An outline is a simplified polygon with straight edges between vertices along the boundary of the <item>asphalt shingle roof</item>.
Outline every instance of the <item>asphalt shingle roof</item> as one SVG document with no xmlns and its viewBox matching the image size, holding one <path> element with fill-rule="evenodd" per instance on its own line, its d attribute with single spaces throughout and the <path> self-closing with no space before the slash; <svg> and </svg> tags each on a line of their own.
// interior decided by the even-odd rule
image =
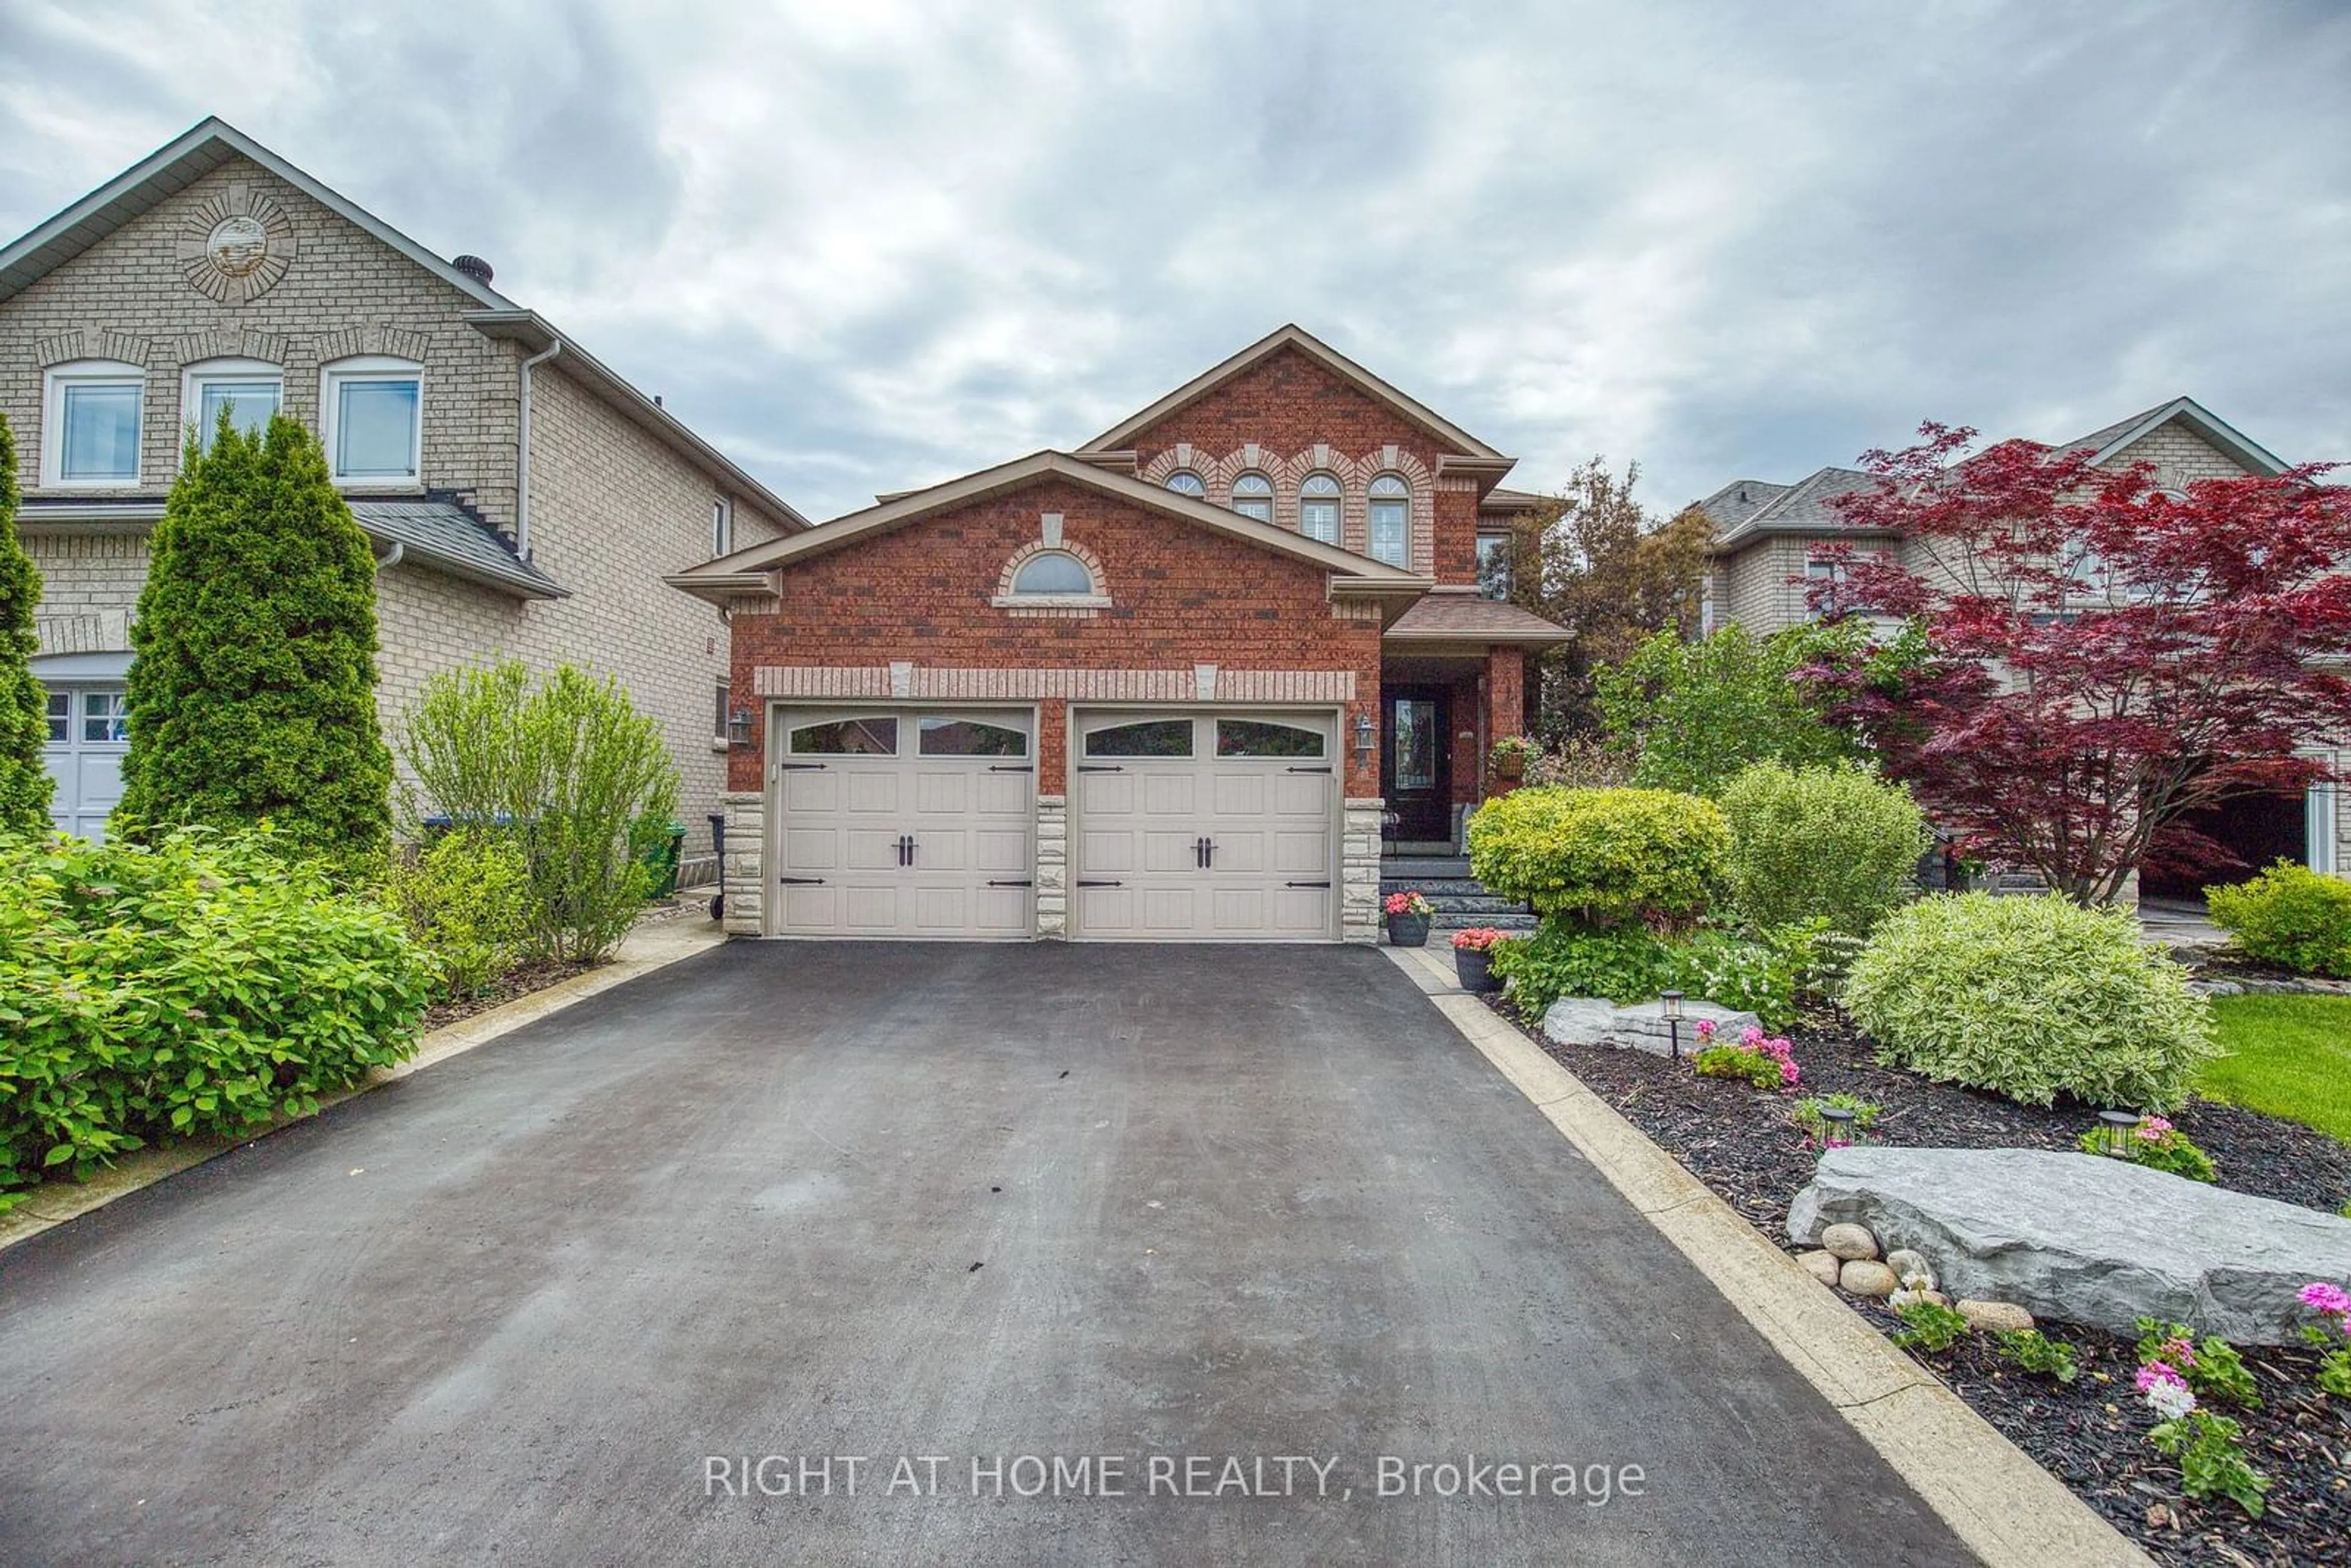
<svg viewBox="0 0 2351 1568">
<path fill-rule="evenodd" d="M 519 559 L 500 535 L 486 523 L 454 501 L 439 499 L 355 497 L 349 504 L 360 527 L 381 544 L 398 543 L 414 562 L 522 598 L 547 599 L 568 597 L 569 591 L 535 566 Z"/>
</svg>

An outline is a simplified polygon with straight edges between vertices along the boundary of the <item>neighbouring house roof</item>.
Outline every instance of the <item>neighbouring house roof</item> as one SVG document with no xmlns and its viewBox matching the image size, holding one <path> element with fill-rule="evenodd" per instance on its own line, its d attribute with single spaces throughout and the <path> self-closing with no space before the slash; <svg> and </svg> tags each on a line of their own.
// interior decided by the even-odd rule
<svg viewBox="0 0 2351 1568">
<path fill-rule="evenodd" d="M 569 591 L 533 564 L 520 559 L 489 524 L 451 500 L 400 498 L 374 499 L 360 497 L 349 501 L 355 521 L 380 544 L 400 545 L 405 559 L 524 599 L 568 598 Z"/>
<path fill-rule="evenodd" d="M 1553 498 L 1536 494 L 1498 486 L 1486 494 L 1479 501 L 1479 512 L 1517 512 L 1536 509 L 1551 502 Z"/>
<path fill-rule="evenodd" d="M 1740 527 L 1762 507 L 1790 489 L 1790 486 L 1752 479 L 1739 479 L 1696 504 L 1712 519 L 1719 537 Z"/>
<path fill-rule="evenodd" d="M 1131 438 L 1199 399 L 1214 388 L 1285 348 L 1295 349 L 1447 444 L 1451 450 L 1464 456 L 1510 464 L 1504 455 L 1363 367 L 1337 352 L 1294 324 L 1286 324 L 1078 448 L 1080 454 L 1116 452 Z"/>
<path fill-rule="evenodd" d="M 402 562 L 474 582 L 517 599 L 569 598 L 570 591 L 536 566 L 519 559 L 494 527 L 451 498 L 347 498 L 354 519 L 378 548 L 398 546 Z M 29 497 L 22 501 L 18 526 L 30 532 L 51 527 L 96 531 L 146 532 L 161 518 L 166 503 L 157 498 L 94 499 Z"/>
<path fill-rule="evenodd" d="M 1458 586 L 1435 589 L 1416 602 L 1384 632 L 1383 643 L 1472 643 L 1517 644 L 1531 649 L 1550 648 L 1573 641 L 1570 633 L 1561 627 L 1515 605 L 1479 596 L 1474 591 Z"/>
<path fill-rule="evenodd" d="M 1735 548 L 1756 535 L 1797 533 L 1838 533 L 1847 528 L 1839 513 L 1829 503 L 1836 497 L 1875 487 L 1877 480 L 1862 471 L 1832 466 L 1822 468 L 1795 485 L 1760 486 L 1749 480 L 1750 499 L 1767 490 L 1775 492 L 1732 524 L 1713 509 L 1712 500 L 1702 504 L 1717 524 L 1716 551 Z"/>
<path fill-rule="evenodd" d="M 558 360 L 610 405 L 738 494 L 772 513 L 788 529 L 812 527 L 808 519 L 646 396 L 533 313 L 359 206 L 217 117 L 211 117 L 0 251 L 0 302 L 6 299 L 235 157 L 252 162 L 465 296 L 478 306 L 462 318 L 487 337 L 517 340 L 533 352 L 559 340 L 565 345 Z"/>
<path fill-rule="evenodd" d="M 2283 472 L 2288 465 L 2184 394 L 2084 436 L 2053 444 L 2054 449 L 2064 453 L 2091 448 L 2094 462 L 2104 462 L 2119 455 L 2158 428 L 2176 421 L 2189 425 L 2198 434 L 2252 472 L 2272 475 Z"/>
<path fill-rule="evenodd" d="M 1333 594 L 1408 601 L 1429 590 L 1432 580 L 1097 465 L 1071 454 L 1043 451 L 926 488 L 826 523 L 812 530 L 755 545 L 664 579 L 671 585 L 715 602 L 770 591 L 769 574 L 952 508 L 1055 478 L 1322 567 L 1332 573 Z"/>
</svg>

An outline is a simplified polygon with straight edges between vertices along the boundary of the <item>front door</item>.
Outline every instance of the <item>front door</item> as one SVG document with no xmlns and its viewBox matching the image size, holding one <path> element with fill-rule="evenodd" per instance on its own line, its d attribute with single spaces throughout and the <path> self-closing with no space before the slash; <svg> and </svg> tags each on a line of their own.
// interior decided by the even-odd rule
<svg viewBox="0 0 2351 1568">
<path fill-rule="evenodd" d="M 1393 841 L 1432 842 L 1451 841 L 1448 728 L 1448 693 L 1442 688 L 1396 687 L 1384 693 L 1384 715 L 1382 783 L 1388 816 L 1383 836 Z"/>
</svg>

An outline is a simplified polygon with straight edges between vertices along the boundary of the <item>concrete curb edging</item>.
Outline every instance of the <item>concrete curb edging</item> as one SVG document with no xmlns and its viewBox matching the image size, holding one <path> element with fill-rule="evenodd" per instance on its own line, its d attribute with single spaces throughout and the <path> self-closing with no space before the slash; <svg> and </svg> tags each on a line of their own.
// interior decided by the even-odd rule
<svg viewBox="0 0 2351 1568">
<path fill-rule="evenodd" d="M 319 1099 L 321 1111 L 484 1045 L 537 1020 L 644 975 L 723 944 L 725 937 L 716 927 L 698 921 L 670 921 L 638 928 L 626 936 L 610 963 L 484 1011 L 422 1037 L 412 1057 L 348 1090 Z M 45 1184 L 26 1201 L 0 1218 L 0 1251 L 308 1117 L 276 1118 L 238 1137 L 187 1139 L 136 1150 L 79 1184 Z"/>
<path fill-rule="evenodd" d="M 1776 1351 L 1800 1372 L 1990 1568 L 2035 1568 L 2053 1561 L 2076 1568 L 2151 1568 L 2151 1559 L 1946 1386 L 1928 1375 L 1630 1123 L 1480 1000 L 1458 988 L 1451 966 L 1426 948 L 1387 948 L 1387 955 L 1469 1043 L 1678 1249 Z"/>
</svg>

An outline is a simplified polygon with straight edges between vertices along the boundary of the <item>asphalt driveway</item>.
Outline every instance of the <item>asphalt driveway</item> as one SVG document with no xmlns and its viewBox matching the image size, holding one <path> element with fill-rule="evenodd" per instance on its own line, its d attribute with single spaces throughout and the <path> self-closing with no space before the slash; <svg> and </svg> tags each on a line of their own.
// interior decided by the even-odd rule
<svg viewBox="0 0 2351 1568">
<path fill-rule="evenodd" d="M 0 1559 L 12 1563 L 1949 1563 L 1970 1559 L 1921 1502 L 1377 952 L 1303 948 L 761 944 L 713 950 L 0 1253 Z"/>
</svg>

